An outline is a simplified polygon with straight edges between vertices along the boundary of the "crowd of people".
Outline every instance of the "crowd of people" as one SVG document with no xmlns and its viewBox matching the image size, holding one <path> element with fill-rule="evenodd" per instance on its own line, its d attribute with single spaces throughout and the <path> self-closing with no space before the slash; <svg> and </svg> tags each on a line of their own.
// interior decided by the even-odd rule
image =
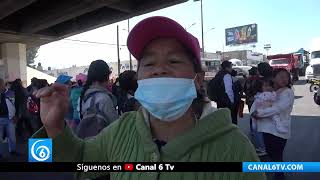
<svg viewBox="0 0 320 180">
<path fill-rule="evenodd" d="M 283 69 L 274 70 L 265 62 L 251 69 L 243 84 L 239 79 L 236 71 L 232 69 L 232 63 L 224 60 L 221 65 L 221 71 L 204 87 L 204 74 L 200 60 L 200 48 L 198 40 L 175 21 L 164 17 L 150 17 L 137 24 L 130 33 L 127 42 L 130 52 L 138 61 L 138 71 L 125 71 L 112 83 L 109 78 L 112 71 L 104 60 L 96 60 L 91 63 L 87 75 L 81 73 L 75 77 L 60 75 L 54 84 L 49 85 L 46 81 L 34 78 L 29 88 L 23 88 L 21 80 L 17 79 L 9 85 L 5 86 L 4 81 L 0 79 L 1 104 L 0 115 L 0 136 L 8 136 L 9 152 L 15 153 L 15 134 L 20 135 L 24 130 L 28 137 L 52 137 L 55 151 L 53 153 L 54 161 L 74 161 L 78 162 L 93 161 L 127 162 L 140 161 L 181 161 L 185 162 L 202 161 L 225 161 L 229 162 L 260 161 L 257 155 L 268 155 L 272 161 L 283 161 L 283 153 L 286 142 L 290 135 L 290 114 L 292 110 L 294 98 L 290 73 Z M 265 175 L 261 173 L 197 173 L 191 177 L 189 173 L 153 173 L 160 179 L 231 179 L 256 180 L 265 179 Z M 250 109 L 250 125 L 252 144 L 237 126 L 238 117 L 242 114 L 244 103 L 243 98 Z M 112 179 L 140 179 L 137 175 L 111 173 Z M 78 173 L 79 178 L 95 178 L 104 174 L 96 173 Z M 275 180 L 285 179 L 283 174 L 276 173 Z M 211 100 L 216 102 L 217 108 L 212 107 Z"/>
<path fill-rule="evenodd" d="M 40 108 L 40 99 L 31 94 L 36 91 L 49 85 L 46 80 L 33 78 L 31 82 L 31 85 L 26 88 L 23 87 L 21 79 L 17 79 L 11 82 L 7 82 L 5 83 L 3 79 L 0 79 L 0 92 L 1 96 L 0 105 L 0 140 L 7 138 L 9 150 L 10 154 L 15 156 L 19 155 L 16 150 L 16 137 L 24 139 L 24 141 L 39 129 L 42 125 L 39 108 Z M 0 150 L 0 159 L 3 153 Z"/>
<path fill-rule="evenodd" d="M 64 117 L 66 123 L 78 136 L 83 138 L 97 135 L 101 130 L 117 119 L 123 113 L 130 111 L 138 110 L 139 104 L 134 97 L 134 93 L 137 87 L 136 71 L 126 71 L 120 74 L 119 82 L 113 83 L 108 78 L 110 74 L 109 67 L 103 60 L 98 60 L 91 63 L 88 75 L 80 73 L 75 78 L 61 74 L 57 79 L 55 83 L 64 84 L 68 89 L 69 103 L 68 110 Z M 0 78 L 0 92 L 1 96 L 0 105 L 0 128 L 1 142 L 7 138 L 10 155 L 19 156 L 16 150 L 16 140 L 19 139 L 25 142 L 29 138 L 38 130 L 43 126 L 40 115 L 40 98 L 35 97 L 33 93 L 42 88 L 52 86 L 46 80 L 42 79 L 33 78 L 30 85 L 26 88 L 23 87 L 21 79 L 17 79 L 11 82 L 5 82 Z M 4 153 L 0 151 L 0 159 Z M 80 124 L 80 119 L 82 120 Z"/>
<path fill-rule="evenodd" d="M 229 61 L 224 61 L 221 66 L 221 70 L 217 74 L 208 84 L 207 90 L 210 99 L 216 102 L 218 108 L 227 108 L 230 110 L 231 114 L 232 123 L 237 124 L 237 119 L 243 110 L 239 105 L 242 101 L 241 98 L 245 98 L 250 112 L 250 121 L 251 139 L 256 148 L 256 151 L 259 156 L 264 156 L 268 155 L 272 161 L 278 162 L 282 162 L 284 149 L 287 141 L 290 137 L 291 123 L 291 114 L 294 102 L 294 93 L 292 89 L 292 82 L 290 73 L 285 69 L 280 68 L 275 70 L 267 63 L 263 62 L 257 65 L 259 67 L 252 67 L 249 71 L 249 77 L 243 77 L 245 80 L 243 86 L 237 77 L 237 73 L 232 69 L 232 65 Z M 284 173 L 276 173 L 275 179 L 284 179 Z"/>
</svg>

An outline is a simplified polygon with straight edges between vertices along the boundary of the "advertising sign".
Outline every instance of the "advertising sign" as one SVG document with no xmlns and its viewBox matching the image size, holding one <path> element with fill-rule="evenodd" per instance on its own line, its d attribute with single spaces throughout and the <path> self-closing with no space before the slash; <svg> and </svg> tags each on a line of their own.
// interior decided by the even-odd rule
<svg viewBox="0 0 320 180">
<path fill-rule="evenodd" d="M 238 45 L 252 43 L 256 43 L 257 41 L 257 24 L 249 24 L 251 25 L 247 25 L 230 28 L 226 29 L 225 31 L 226 45 Z"/>
</svg>

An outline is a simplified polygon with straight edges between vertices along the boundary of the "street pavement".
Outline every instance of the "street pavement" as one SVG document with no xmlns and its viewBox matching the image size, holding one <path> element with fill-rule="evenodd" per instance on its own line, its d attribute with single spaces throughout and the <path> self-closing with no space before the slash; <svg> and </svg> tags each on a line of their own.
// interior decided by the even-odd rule
<svg viewBox="0 0 320 180">
<path fill-rule="evenodd" d="M 287 161 L 320 161 L 320 142 L 319 144 L 320 136 L 320 106 L 317 106 L 313 101 L 313 94 L 309 92 L 309 84 L 306 84 L 305 81 L 301 80 L 294 85 L 295 99 L 294 108 L 292 114 L 292 136 L 288 141 L 285 149 L 284 160 Z M 44 180 L 42 179 L 51 180 L 70 180 L 74 177 L 69 173 L 47 173 L 41 172 L 33 173 L 0 173 L 0 179 L 3 180 Z M 320 173 L 286 173 L 287 180 L 320 180 Z M 22 155 L 18 157 L 10 157 L 5 161 L 27 161 L 27 148 L 26 144 L 19 143 L 18 148 Z M 239 126 L 245 134 L 249 134 L 249 118 L 247 113 L 245 117 L 239 120 Z M 0 144 L 0 148 L 5 149 L 6 144 Z M 272 174 L 268 174 L 269 180 Z M 246 107 L 245 111 L 248 111 Z"/>
</svg>

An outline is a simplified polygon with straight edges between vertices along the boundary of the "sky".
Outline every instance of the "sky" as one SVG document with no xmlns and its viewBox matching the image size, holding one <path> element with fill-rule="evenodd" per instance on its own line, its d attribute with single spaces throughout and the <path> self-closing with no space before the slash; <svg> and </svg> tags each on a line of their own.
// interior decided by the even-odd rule
<svg viewBox="0 0 320 180">
<path fill-rule="evenodd" d="M 271 44 L 270 54 L 295 52 L 300 48 L 310 49 L 311 43 L 320 38 L 320 1 L 318 0 L 247 0 L 203 0 L 204 30 L 204 37 L 205 51 L 210 52 L 248 49 L 263 53 L 266 53 L 263 48 L 264 44 Z M 128 60 L 129 53 L 126 46 L 126 40 L 128 33 L 127 21 L 124 21 L 106 26 L 67 38 L 67 39 L 106 43 L 104 44 L 88 43 L 66 40 L 62 40 L 54 42 L 41 46 L 35 63 L 41 62 L 44 67 L 63 68 L 69 67 L 73 65 L 81 66 L 90 64 L 90 62 L 96 59 L 102 59 L 108 62 L 113 62 L 117 61 L 116 37 L 116 28 L 119 24 L 120 44 L 121 44 L 120 55 L 120 60 Z M 130 29 L 137 23 L 146 17 L 155 16 L 165 16 L 174 19 L 183 26 L 191 33 L 198 38 L 201 45 L 201 21 L 200 1 L 196 2 L 189 0 L 188 2 L 139 16 L 130 19 Z M 233 47 L 225 46 L 225 29 L 232 27 L 250 24 L 256 23 L 258 27 L 258 41 L 255 49 L 250 45 L 245 45 Z"/>
</svg>

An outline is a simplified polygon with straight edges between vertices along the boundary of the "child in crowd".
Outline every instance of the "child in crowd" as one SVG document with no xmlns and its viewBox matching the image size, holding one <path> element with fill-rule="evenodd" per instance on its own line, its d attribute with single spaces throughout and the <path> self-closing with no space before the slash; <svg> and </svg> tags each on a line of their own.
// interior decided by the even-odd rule
<svg viewBox="0 0 320 180">
<path fill-rule="evenodd" d="M 254 101 L 255 105 L 255 109 L 250 110 L 252 111 L 254 115 L 257 111 L 257 110 L 266 108 L 271 107 L 276 100 L 277 98 L 277 94 L 274 90 L 273 87 L 273 83 L 271 79 L 265 78 L 260 78 L 256 83 L 257 88 L 258 92 L 255 96 L 255 100 Z M 276 124 L 277 131 L 280 133 L 284 133 L 288 130 L 287 129 L 281 126 L 280 119 L 279 115 L 277 114 L 272 117 L 273 122 Z M 256 121 L 257 121 L 253 116 L 253 128 L 256 129 L 257 129 L 257 125 Z"/>
</svg>

